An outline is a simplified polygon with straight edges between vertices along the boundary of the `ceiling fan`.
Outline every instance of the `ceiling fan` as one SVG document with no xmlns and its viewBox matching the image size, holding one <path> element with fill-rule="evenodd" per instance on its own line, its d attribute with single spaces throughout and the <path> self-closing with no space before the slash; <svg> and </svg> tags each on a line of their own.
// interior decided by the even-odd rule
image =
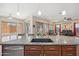
<svg viewBox="0 0 79 59">
<path fill-rule="evenodd" d="M 64 17 L 64 21 L 72 21 L 72 18 L 70 17 Z"/>
<path fill-rule="evenodd" d="M 66 17 L 67 12 L 65 11 L 67 10 L 63 10 L 60 14 L 65 18 L 63 18 L 64 20 L 62 21 L 67 22 L 71 22 L 72 20 L 72 18 L 70 17 Z"/>
</svg>

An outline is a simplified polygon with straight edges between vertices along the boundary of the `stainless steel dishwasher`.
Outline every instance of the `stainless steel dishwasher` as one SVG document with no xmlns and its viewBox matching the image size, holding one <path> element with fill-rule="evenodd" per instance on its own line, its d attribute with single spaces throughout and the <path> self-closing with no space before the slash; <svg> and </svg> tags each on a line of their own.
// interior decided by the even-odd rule
<svg viewBox="0 0 79 59">
<path fill-rule="evenodd" d="M 24 54 L 24 46 L 21 46 L 17 45 L 19 46 L 11 45 L 3 45 L 2 50 L 2 55 L 5 56 L 23 56 Z"/>
</svg>

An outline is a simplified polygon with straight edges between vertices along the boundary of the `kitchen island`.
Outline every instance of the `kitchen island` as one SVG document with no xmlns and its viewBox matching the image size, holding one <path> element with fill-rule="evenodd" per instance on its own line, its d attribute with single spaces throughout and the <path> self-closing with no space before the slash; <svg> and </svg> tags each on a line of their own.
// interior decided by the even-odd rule
<svg viewBox="0 0 79 59">
<path fill-rule="evenodd" d="M 6 42 L 2 42 L 1 44 L 2 48 L 2 55 L 4 56 L 8 56 L 6 55 L 11 56 L 9 55 L 15 56 L 19 56 L 17 55 L 22 56 L 78 56 L 79 54 L 79 38 L 77 37 L 72 37 L 68 36 L 70 37 L 66 36 L 53 36 L 55 37 L 50 38 L 54 41 L 50 43 L 35 43 L 34 41 L 34 43 L 26 39 L 15 40 Z"/>
</svg>

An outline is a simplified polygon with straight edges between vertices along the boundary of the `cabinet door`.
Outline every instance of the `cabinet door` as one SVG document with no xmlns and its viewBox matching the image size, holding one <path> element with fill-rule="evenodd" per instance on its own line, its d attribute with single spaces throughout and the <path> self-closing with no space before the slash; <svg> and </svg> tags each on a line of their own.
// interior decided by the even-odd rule
<svg viewBox="0 0 79 59">
<path fill-rule="evenodd" d="M 79 45 L 77 45 L 76 48 L 76 53 L 78 57 L 79 55 Z"/>
<path fill-rule="evenodd" d="M 62 56 L 76 56 L 76 53 L 73 51 L 69 51 L 61 53 L 64 55 Z"/>
<path fill-rule="evenodd" d="M 6 22 L 1 22 L 1 32 L 2 34 L 9 33 L 10 33 L 10 28 L 8 23 Z"/>
<path fill-rule="evenodd" d="M 44 50 L 55 51 L 59 51 L 60 50 L 61 52 L 61 46 L 59 45 L 47 45 L 49 46 L 44 46 Z"/>
<path fill-rule="evenodd" d="M 24 51 L 25 54 L 23 55 L 28 56 L 41 56 L 41 51 L 32 51 L 28 50 L 30 51 Z"/>
<path fill-rule="evenodd" d="M 57 45 L 52 45 L 48 46 L 44 46 L 44 56 L 61 56 L 61 46 Z"/>
<path fill-rule="evenodd" d="M 61 56 L 61 51 L 45 51 L 44 54 L 44 56 Z"/>
<path fill-rule="evenodd" d="M 17 31 L 17 27 L 16 23 L 9 23 L 10 31 L 10 33 L 16 33 Z"/>
<path fill-rule="evenodd" d="M 28 45 L 30 46 L 25 46 L 24 49 L 24 55 L 27 56 L 38 56 L 42 55 L 42 47 L 41 46 L 33 45 Z"/>
<path fill-rule="evenodd" d="M 17 28 L 16 23 L 4 22 L 2 22 L 1 25 L 1 33 L 3 34 L 8 33 L 6 34 L 12 33 L 16 33 L 17 32 Z"/>
<path fill-rule="evenodd" d="M 33 45 L 28 45 L 30 46 L 25 46 L 25 50 L 37 51 L 39 51 L 43 48 L 41 46 Z"/>
<path fill-rule="evenodd" d="M 75 56 L 76 54 L 76 46 L 74 45 L 63 45 L 62 48 L 62 55 L 65 56 Z"/>
<path fill-rule="evenodd" d="M 18 23 L 17 26 L 17 30 L 18 34 L 22 34 L 23 32 L 23 24 L 22 23 Z"/>
</svg>

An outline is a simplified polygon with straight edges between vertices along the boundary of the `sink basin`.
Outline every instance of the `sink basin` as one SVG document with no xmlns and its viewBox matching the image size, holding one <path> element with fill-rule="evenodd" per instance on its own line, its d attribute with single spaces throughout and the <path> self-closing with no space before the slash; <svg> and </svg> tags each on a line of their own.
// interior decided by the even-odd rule
<svg viewBox="0 0 79 59">
<path fill-rule="evenodd" d="M 48 43 L 53 42 L 51 39 L 47 38 L 34 38 L 30 41 L 33 42 L 39 42 Z"/>
</svg>

